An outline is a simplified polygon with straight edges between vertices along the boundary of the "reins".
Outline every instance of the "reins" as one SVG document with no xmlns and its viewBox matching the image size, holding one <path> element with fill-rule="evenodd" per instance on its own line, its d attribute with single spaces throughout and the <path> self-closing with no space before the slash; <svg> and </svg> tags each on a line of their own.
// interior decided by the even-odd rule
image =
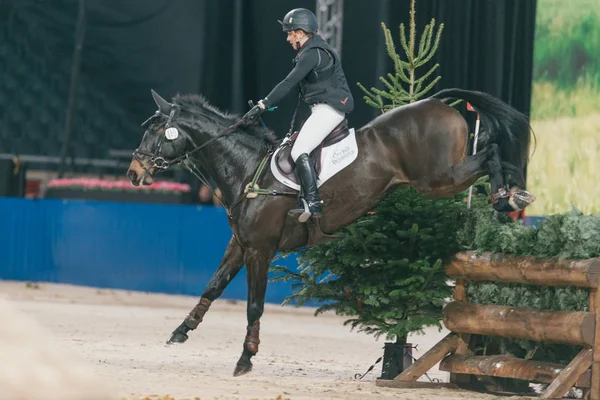
<svg viewBox="0 0 600 400">
<path fill-rule="evenodd" d="M 183 154 L 171 160 L 167 160 L 160 156 L 160 151 L 165 138 L 163 136 L 153 154 L 137 149 L 134 152 L 134 156 L 147 173 L 150 173 L 139 158 L 139 155 L 144 155 L 150 157 L 156 168 L 163 171 L 167 170 L 171 166 L 176 165 L 180 163 L 202 183 L 208 187 L 213 196 L 217 198 L 224 207 L 229 218 L 232 219 L 231 209 L 241 202 L 245 198 L 255 198 L 259 195 L 282 196 L 297 196 L 296 192 L 281 191 L 260 189 L 257 183 L 263 172 L 269 158 L 274 152 L 273 148 L 269 149 L 261 161 L 251 181 L 245 186 L 244 191 L 245 196 L 240 194 L 230 207 L 224 201 L 222 196 L 217 195 L 205 176 L 190 157 L 193 154 L 206 147 L 213 142 L 233 132 L 240 125 L 247 121 L 242 118 L 211 139 Z M 163 113 L 159 110 L 156 114 L 161 114 L 167 116 L 167 121 L 165 125 L 165 130 L 169 128 L 179 110 L 172 109 L 168 116 Z M 294 113 L 290 130 L 287 136 L 290 137 L 294 125 L 299 103 Z M 267 129 L 265 124 L 261 117 L 259 117 L 261 124 Z M 150 119 L 143 124 L 144 126 Z M 251 100 L 249 103 L 252 106 Z"/>
<path fill-rule="evenodd" d="M 189 158 L 190 155 L 196 152 L 205 147 L 214 141 L 228 134 L 232 133 L 234 129 L 245 121 L 244 119 L 240 119 L 239 121 L 233 124 L 220 133 L 216 136 L 212 138 L 188 152 L 171 160 L 167 161 L 167 166 L 175 165 L 180 162 L 181 162 L 185 159 Z"/>
</svg>

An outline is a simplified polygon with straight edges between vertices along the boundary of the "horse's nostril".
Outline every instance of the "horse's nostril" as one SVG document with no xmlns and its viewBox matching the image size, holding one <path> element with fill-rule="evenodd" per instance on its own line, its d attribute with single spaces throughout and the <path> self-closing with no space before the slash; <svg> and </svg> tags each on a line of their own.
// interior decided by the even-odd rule
<svg viewBox="0 0 600 400">
<path fill-rule="evenodd" d="M 133 170 L 129 170 L 127 174 L 130 180 L 135 181 L 137 178 L 137 173 Z"/>
</svg>

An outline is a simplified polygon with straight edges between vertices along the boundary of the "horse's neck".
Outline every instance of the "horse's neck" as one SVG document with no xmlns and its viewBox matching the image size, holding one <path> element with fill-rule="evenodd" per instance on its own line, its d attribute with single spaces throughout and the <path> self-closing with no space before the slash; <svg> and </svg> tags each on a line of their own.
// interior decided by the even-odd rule
<svg viewBox="0 0 600 400">
<path fill-rule="evenodd" d="M 181 123 L 188 129 L 196 144 L 205 143 L 209 140 L 214 140 L 192 157 L 199 160 L 198 167 L 205 169 L 220 190 L 224 201 L 226 205 L 230 205 L 243 193 L 245 182 L 250 180 L 265 153 L 261 139 L 251 136 L 247 136 L 241 132 L 225 132 L 228 128 L 236 122 L 233 118 L 229 118 L 216 114 L 214 110 L 206 109 L 199 113 L 181 113 Z"/>
<path fill-rule="evenodd" d="M 251 146 L 246 143 L 236 140 L 232 137 L 225 136 L 217 139 L 204 150 L 200 156 L 201 164 L 206 167 L 207 171 L 215 182 L 222 194 L 224 200 L 229 206 L 242 194 L 245 182 L 249 180 L 254 173 L 260 162 L 260 159 L 264 156 L 258 147 Z"/>
</svg>

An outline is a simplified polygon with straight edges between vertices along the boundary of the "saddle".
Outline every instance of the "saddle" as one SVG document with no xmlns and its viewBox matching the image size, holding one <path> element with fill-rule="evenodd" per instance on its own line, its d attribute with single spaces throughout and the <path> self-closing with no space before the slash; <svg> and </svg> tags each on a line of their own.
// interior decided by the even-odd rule
<svg viewBox="0 0 600 400">
<path fill-rule="evenodd" d="M 321 153 L 322 149 L 338 143 L 349 135 L 348 122 L 345 118 L 341 123 L 337 125 L 327 137 L 321 142 L 319 146 L 312 151 L 309 155 L 309 159 L 314 166 L 317 176 L 320 174 L 321 168 Z M 292 175 L 295 169 L 295 164 L 291 156 L 291 151 L 294 143 L 298 136 L 299 131 L 296 131 L 282 146 L 280 151 L 276 154 L 276 163 L 277 167 L 281 173 L 287 176 Z"/>
</svg>

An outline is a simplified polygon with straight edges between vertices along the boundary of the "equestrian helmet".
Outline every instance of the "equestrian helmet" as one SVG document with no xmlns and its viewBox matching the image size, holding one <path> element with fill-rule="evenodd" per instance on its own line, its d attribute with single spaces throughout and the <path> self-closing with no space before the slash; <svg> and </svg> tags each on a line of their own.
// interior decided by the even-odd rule
<svg viewBox="0 0 600 400">
<path fill-rule="evenodd" d="M 307 9 L 303 8 L 298 8 L 290 11 L 284 16 L 283 21 L 279 20 L 278 21 L 282 26 L 284 32 L 300 29 L 308 33 L 314 33 L 317 31 L 318 27 L 317 19 L 313 12 Z"/>
</svg>

